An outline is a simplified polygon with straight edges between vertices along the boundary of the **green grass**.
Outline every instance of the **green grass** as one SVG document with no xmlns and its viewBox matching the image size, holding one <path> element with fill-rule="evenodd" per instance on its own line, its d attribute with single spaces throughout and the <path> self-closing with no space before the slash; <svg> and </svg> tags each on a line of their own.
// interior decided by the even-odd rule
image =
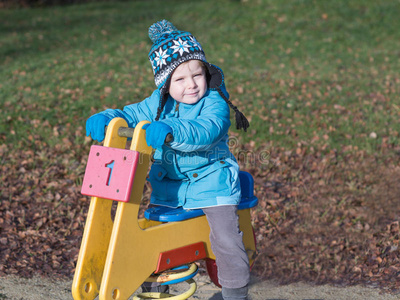
<svg viewBox="0 0 400 300">
<path fill-rule="evenodd" d="M 0 142 L 14 145 L 16 149 L 41 145 L 53 146 L 67 137 L 74 143 L 81 143 L 86 119 L 92 114 L 107 107 L 121 108 L 127 104 L 144 99 L 155 88 L 152 72 L 147 56 L 151 43 L 147 35 L 149 24 L 164 18 L 170 20 L 179 28 L 192 32 L 202 44 L 209 61 L 223 68 L 231 98 L 252 121 L 248 134 L 239 133 L 243 142 L 255 141 L 256 146 L 268 143 L 275 147 L 295 148 L 299 145 L 327 150 L 351 146 L 371 152 L 379 151 L 383 143 L 399 145 L 400 118 L 400 49 L 400 7 L 397 1 L 300 1 L 163 1 L 159 0 L 85 4 L 61 7 L 6 10 L 0 10 L 0 56 L 2 60 L 0 68 Z M 377 138 L 370 138 L 371 133 L 376 133 Z"/>
</svg>

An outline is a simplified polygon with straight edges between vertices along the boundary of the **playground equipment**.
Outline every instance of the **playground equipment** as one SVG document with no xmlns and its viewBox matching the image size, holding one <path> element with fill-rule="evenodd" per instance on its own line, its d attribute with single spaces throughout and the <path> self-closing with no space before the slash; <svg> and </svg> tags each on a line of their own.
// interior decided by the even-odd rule
<svg viewBox="0 0 400 300">
<path fill-rule="evenodd" d="M 145 141 L 145 131 L 141 128 L 149 121 L 142 121 L 136 127 L 132 136 L 125 120 L 116 117 L 109 123 L 103 146 L 92 146 L 89 156 L 81 193 L 92 196 L 86 222 L 72 287 L 73 299 L 95 299 L 99 294 L 99 299 L 128 299 L 141 285 L 144 281 L 155 281 L 168 285 L 184 281 L 188 282 L 190 288 L 184 293 L 167 299 L 187 299 L 196 291 L 196 284 L 192 278 L 197 272 L 197 266 L 194 262 L 202 259 L 206 259 L 208 272 L 212 281 L 218 285 L 215 257 L 211 249 L 208 223 L 201 209 L 190 210 L 155 207 L 148 209 L 145 213 L 145 218 L 138 218 L 139 209 L 152 151 Z M 256 247 L 249 209 L 257 204 L 257 199 L 253 194 L 253 180 L 250 174 L 241 171 L 242 200 L 238 208 L 239 221 L 245 247 L 250 259 L 250 265 L 254 262 Z M 149 293 L 133 299 L 150 299 L 167 298 L 169 295 Z M 113 220 L 111 216 L 113 199 L 119 202 Z M 128 136 L 132 138 L 130 150 L 125 149 Z"/>
</svg>

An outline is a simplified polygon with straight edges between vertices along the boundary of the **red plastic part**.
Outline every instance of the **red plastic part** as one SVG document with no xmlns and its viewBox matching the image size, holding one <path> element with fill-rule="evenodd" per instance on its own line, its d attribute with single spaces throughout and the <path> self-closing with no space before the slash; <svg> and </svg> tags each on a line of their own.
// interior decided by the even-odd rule
<svg viewBox="0 0 400 300">
<path fill-rule="evenodd" d="M 206 265 L 208 274 L 211 280 L 216 286 L 221 287 L 218 280 L 218 272 L 216 262 L 214 259 L 211 259 L 207 258 L 206 261 Z"/>
<path fill-rule="evenodd" d="M 202 259 L 206 258 L 206 250 L 203 242 L 200 242 L 193 244 L 179 248 L 164 252 L 160 253 L 156 271 L 154 272 L 157 273 L 179 266 L 192 262 Z"/>
</svg>

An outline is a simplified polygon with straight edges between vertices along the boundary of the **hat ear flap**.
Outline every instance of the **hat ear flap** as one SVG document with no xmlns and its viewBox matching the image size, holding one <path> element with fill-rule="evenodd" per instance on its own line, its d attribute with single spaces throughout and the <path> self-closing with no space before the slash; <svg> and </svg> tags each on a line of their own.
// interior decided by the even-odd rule
<svg viewBox="0 0 400 300">
<path fill-rule="evenodd" d="M 221 88 L 224 84 L 224 76 L 222 70 L 218 67 L 209 63 L 205 63 L 206 67 L 207 66 L 209 78 L 207 78 L 208 82 L 208 86 L 210 89 L 218 91 L 220 95 L 226 102 L 235 112 L 236 128 L 238 129 L 242 129 L 247 132 L 247 129 L 250 125 L 247 119 L 242 112 L 240 112 L 238 108 L 234 105 L 232 103 L 229 99 L 224 93 Z"/>
<path fill-rule="evenodd" d="M 156 121 L 158 121 L 164 108 L 168 98 L 168 94 L 171 78 L 171 76 L 169 76 L 166 81 L 164 85 L 160 88 L 160 95 L 159 106 L 157 110 L 157 114 L 155 120 Z"/>
<path fill-rule="evenodd" d="M 205 63 L 207 70 L 207 78 L 208 88 L 215 90 L 222 86 L 224 81 L 223 73 L 222 72 L 219 68 L 214 65 L 207 63 Z"/>
</svg>

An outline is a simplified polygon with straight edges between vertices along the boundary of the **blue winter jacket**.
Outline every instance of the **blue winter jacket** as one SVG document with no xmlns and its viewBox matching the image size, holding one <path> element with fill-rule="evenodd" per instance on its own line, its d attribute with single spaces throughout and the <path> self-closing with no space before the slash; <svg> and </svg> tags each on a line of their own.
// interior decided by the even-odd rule
<svg viewBox="0 0 400 300">
<path fill-rule="evenodd" d="M 239 179 L 239 168 L 236 160 L 229 150 L 228 145 L 228 130 L 230 126 L 230 112 L 229 107 L 223 98 L 216 91 L 208 90 L 201 100 L 195 104 L 178 103 L 170 95 L 159 120 L 169 125 L 173 131 L 173 142 L 155 151 L 154 160 L 148 177 L 153 189 L 151 197 L 151 204 L 173 207 L 200 208 L 222 205 L 235 205 L 239 203 L 241 193 Z M 112 118 L 121 117 L 127 121 L 129 127 L 134 127 L 142 120 L 154 121 L 159 103 L 160 93 L 157 88 L 152 95 L 141 102 L 129 105 L 122 110 L 108 109 L 102 113 Z M 224 88 L 223 93 L 228 94 Z"/>
</svg>

